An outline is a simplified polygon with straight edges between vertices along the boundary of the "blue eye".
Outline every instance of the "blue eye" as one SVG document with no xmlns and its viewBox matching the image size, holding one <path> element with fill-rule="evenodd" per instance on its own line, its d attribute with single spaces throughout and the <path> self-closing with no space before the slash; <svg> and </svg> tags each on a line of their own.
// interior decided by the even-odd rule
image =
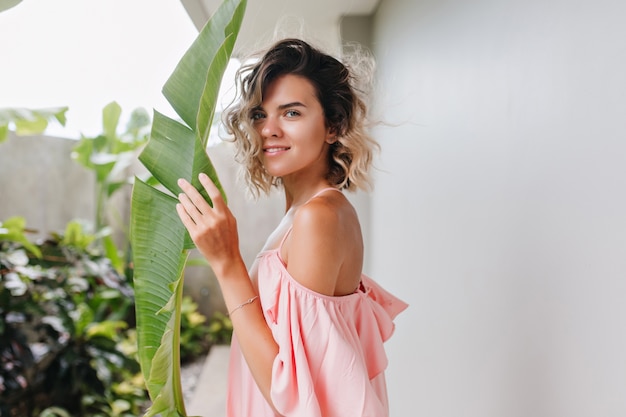
<svg viewBox="0 0 626 417">
<path fill-rule="evenodd" d="M 265 117 L 265 115 L 264 113 L 259 111 L 256 111 L 252 113 L 251 118 L 254 122 L 255 121 L 259 120 Z"/>
<path fill-rule="evenodd" d="M 301 114 L 298 111 L 294 110 L 288 110 L 285 114 L 285 116 L 289 118 L 298 116 Z"/>
</svg>

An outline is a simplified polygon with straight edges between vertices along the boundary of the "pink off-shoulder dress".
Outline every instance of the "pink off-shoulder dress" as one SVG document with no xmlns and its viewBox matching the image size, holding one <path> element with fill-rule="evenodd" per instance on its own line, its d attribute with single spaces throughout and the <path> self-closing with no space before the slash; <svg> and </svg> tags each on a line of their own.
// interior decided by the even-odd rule
<svg viewBox="0 0 626 417">
<path fill-rule="evenodd" d="M 393 318 L 408 306 L 363 274 L 360 287 L 355 293 L 338 297 L 319 294 L 298 283 L 288 272 L 280 256 L 280 248 L 262 252 L 257 259 L 259 297 L 265 318 L 279 347 L 279 351 L 273 363 L 271 383 L 271 399 L 279 415 L 289 417 L 388 417 L 388 402 L 384 371 L 388 363 L 383 344 L 394 332 Z M 236 337 L 233 337 L 229 362 L 226 417 L 275 417 L 276 415 L 259 390 L 240 350 Z"/>
</svg>

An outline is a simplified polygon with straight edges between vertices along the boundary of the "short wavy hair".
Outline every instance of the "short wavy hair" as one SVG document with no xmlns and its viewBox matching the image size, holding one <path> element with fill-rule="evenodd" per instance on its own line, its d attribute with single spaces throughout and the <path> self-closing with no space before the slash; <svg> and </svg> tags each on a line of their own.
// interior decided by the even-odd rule
<svg viewBox="0 0 626 417">
<path fill-rule="evenodd" d="M 252 115 L 261 105 L 266 88 L 280 76 L 288 74 L 300 76 L 312 83 L 323 111 L 326 124 L 336 136 L 337 141 L 329 146 L 329 168 L 326 177 L 330 184 L 340 189 L 354 190 L 358 188 L 366 190 L 372 187 L 369 172 L 374 153 L 380 146 L 367 132 L 367 109 L 365 88 L 358 88 L 358 82 L 369 83 L 373 69 L 373 60 L 369 60 L 370 65 L 359 65 L 361 71 L 370 71 L 363 79 L 357 79 L 353 70 L 335 58 L 320 51 L 304 41 L 297 39 L 284 39 L 271 46 L 259 60 L 241 67 L 237 73 L 237 96 L 231 105 L 224 111 L 223 120 L 227 133 L 232 136 L 236 147 L 236 158 L 242 165 L 244 177 L 253 195 L 257 198 L 261 192 L 269 193 L 272 186 L 280 186 L 281 179 L 269 175 L 262 164 L 262 138 L 254 129 Z"/>
</svg>

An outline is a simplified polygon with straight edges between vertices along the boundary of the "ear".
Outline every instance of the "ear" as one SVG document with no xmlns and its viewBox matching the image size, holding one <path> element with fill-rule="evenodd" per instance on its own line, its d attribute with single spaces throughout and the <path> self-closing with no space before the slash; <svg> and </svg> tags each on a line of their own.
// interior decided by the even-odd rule
<svg viewBox="0 0 626 417">
<path fill-rule="evenodd" d="M 327 131 L 326 137 L 325 141 L 329 144 L 333 144 L 338 141 L 336 134 L 336 129 L 334 128 L 329 128 Z"/>
</svg>

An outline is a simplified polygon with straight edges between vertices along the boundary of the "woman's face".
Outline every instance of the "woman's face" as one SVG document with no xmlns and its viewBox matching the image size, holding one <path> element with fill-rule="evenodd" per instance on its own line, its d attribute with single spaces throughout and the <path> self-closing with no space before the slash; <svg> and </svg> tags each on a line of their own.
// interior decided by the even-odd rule
<svg viewBox="0 0 626 417">
<path fill-rule="evenodd" d="M 263 143 L 262 162 L 267 172 L 274 177 L 281 177 L 284 181 L 290 179 L 323 178 L 328 170 L 327 156 L 329 144 L 334 136 L 326 126 L 323 110 L 317 98 L 315 89 L 309 80 L 301 76 L 286 74 L 272 81 L 266 88 L 261 106 L 253 112 L 253 124 Z"/>
</svg>

